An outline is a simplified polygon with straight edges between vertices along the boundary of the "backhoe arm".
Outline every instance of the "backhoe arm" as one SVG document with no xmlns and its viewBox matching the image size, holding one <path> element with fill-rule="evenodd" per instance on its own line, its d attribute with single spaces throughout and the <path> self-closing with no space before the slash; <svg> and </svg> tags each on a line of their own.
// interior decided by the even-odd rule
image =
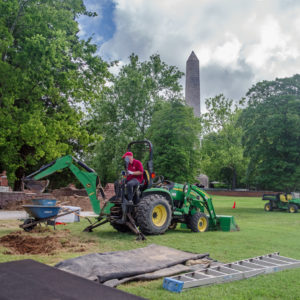
<svg viewBox="0 0 300 300">
<path fill-rule="evenodd" d="M 78 180 L 79 180 L 86 190 L 93 208 L 93 210 L 96 214 L 100 214 L 101 209 L 100 208 L 100 202 L 97 197 L 97 187 L 100 182 L 98 176 L 95 171 L 84 164 L 84 163 L 69 155 L 60 158 L 42 167 L 37 171 L 27 176 L 24 180 L 25 183 L 33 179 L 38 180 L 45 177 L 50 175 L 55 172 L 67 168 L 69 168 Z M 100 184 L 100 191 L 103 198 L 105 197 L 102 188 Z M 78 168 L 73 162 L 75 162 L 84 169 L 84 171 Z"/>
</svg>

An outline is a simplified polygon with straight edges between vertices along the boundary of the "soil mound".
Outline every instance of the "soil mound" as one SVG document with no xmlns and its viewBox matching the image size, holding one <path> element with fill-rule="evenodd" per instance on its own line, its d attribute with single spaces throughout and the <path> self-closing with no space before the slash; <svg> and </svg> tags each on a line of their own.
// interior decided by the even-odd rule
<svg viewBox="0 0 300 300">
<path fill-rule="evenodd" d="M 13 232 L 0 238 L 0 245 L 1 245 L 9 249 L 3 253 L 6 254 L 34 254 L 53 255 L 57 252 L 67 251 L 76 252 L 83 252 L 87 250 L 87 246 L 77 238 L 71 237 L 68 230 L 62 230 L 54 232 L 49 229 L 38 228 L 29 233 L 23 231 L 19 231 Z"/>
</svg>

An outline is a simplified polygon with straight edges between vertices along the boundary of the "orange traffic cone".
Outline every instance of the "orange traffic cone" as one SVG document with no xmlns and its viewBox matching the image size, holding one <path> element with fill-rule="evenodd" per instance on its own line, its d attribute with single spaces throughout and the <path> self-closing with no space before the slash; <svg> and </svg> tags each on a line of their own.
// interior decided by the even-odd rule
<svg viewBox="0 0 300 300">
<path fill-rule="evenodd" d="M 236 207 L 236 203 L 235 200 L 232 208 L 234 209 Z"/>
</svg>

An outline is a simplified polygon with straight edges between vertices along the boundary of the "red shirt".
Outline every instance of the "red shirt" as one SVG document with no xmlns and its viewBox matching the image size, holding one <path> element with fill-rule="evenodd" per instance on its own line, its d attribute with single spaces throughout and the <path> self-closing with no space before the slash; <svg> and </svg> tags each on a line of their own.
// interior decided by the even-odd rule
<svg viewBox="0 0 300 300">
<path fill-rule="evenodd" d="M 134 178 L 135 178 L 141 183 L 143 182 L 143 171 L 144 171 L 142 163 L 138 160 L 134 159 L 133 160 L 132 164 L 129 163 L 128 168 L 128 170 L 133 172 L 137 171 L 141 171 L 142 173 L 141 175 L 133 175 L 129 174 L 127 177 L 127 181 L 129 181 Z"/>
</svg>

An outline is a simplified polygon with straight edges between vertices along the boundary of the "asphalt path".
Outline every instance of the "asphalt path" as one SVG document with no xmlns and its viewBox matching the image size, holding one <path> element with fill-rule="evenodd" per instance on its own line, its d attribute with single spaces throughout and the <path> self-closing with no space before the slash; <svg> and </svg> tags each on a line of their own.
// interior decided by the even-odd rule
<svg viewBox="0 0 300 300">
<path fill-rule="evenodd" d="M 25 211 L 14 211 L 0 210 L 0 220 L 12 220 L 25 219 L 29 216 L 28 215 Z M 97 215 L 90 211 L 82 211 L 81 213 L 80 211 L 80 216 L 85 217 L 96 217 Z"/>
</svg>

